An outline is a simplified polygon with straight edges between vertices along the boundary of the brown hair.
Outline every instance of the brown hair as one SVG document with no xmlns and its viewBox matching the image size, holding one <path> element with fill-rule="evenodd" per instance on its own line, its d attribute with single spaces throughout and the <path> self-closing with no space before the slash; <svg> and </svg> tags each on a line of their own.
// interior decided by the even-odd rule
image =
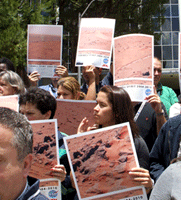
<svg viewBox="0 0 181 200">
<path fill-rule="evenodd" d="M 80 85 L 78 81 L 73 77 L 63 77 L 65 78 L 61 78 L 58 82 L 57 85 L 57 89 L 60 85 L 62 86 L 67 90 L 71 92 L 73 94 L 74 98 L 76 98 L 78 93 L 80 93 L 80 95 L 78 99 L 79 100 L 83 100 L 85 98 L 85 94 L 84 93 L 80 91 Z"/>
<path fill-rule="evenodd" d="M 134 137 L 138 136 L 138 129 L 134 120 L 134 112 L 130 97 L 129 98 L 129 94 L 122 88 L 121 88 L 114 86 L 105 86 L 100 89 L 100 92 L 102 92 L 106 93 L 109 101 L 112 105 L 112 109 L 115 117 L 115 124 L 121 124 L 119 123 L 129 122 L 130 124 L 133 136 Z"/>
</svg>

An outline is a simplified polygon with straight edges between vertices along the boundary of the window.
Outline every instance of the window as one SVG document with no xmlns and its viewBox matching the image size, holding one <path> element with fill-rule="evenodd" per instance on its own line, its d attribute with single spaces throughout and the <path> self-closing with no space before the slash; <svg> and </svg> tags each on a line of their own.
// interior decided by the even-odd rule
<svg viewBox="0 0 181 200">
<path fill-rule="evenodd" d="M 165 22 L 162 26 L 160 30 L 157 29 L 159 28 L 155 28 L 155 34 L 161 34 L 160 42 L 159 40 L 156 44 L 155 42 L 154 52 L 155 56 L 159 57 L 163 63 L 163 68 L 178 68 L 178 45 L 179 21 L 179 17 L 178 0 L 168 0 L 166 4 L 164 5 L 165 7 L 165 13 L 164 15 L 166 19 L 165 18 Z M 158 17 L 156 16 L 153 18 L 155 19 Z M 156 27 L 156 22 L 155 25 Z"/>
</svg>

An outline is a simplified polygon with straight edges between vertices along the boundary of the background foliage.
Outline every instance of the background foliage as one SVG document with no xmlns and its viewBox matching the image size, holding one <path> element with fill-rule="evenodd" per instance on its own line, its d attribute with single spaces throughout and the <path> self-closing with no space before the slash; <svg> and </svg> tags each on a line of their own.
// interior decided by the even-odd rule
<svg viewBox="0 0 181 200">
<path fill-rule="evenodd" d="M 64 34 L 69 33 L 70 37 L 65 36 L 64 41 L 65 47 L 69 41 L 70 55 L 71 71 L 74 71 L 74 67 L 78 36 L 78 19 L 79 13 L 82 13 L 91 1 L 89 0 L 24 0 L 0 0 L 0 57 L 6 57 L 12 60 L 16 67 L 20 68 L 24 68 L 26 65 L 27 33 L 27 24 L 55 24 L 57 15 L 58 15 L 58 24 L 63 25 L 64 27 Z M 91 5 L 83 17 L 99 17 L 112 18 L 116 19 L 115 36 L 131 33 L 137 33 L 154 34 L 154 28 L 160 26 L 164 23 L 164 16 L 163 18 L 164 9 L 163 4 L 169 0 L 102 0 L 104 1 L 95 0 Z M 64 60 L 67 61 L 67 49 L 64 49 L 63 56 Z M 155 35 L 155 41 L 159 40 L 159 35 Z M 152 18 L 153 16 L 157 16 L 157 18 Z"/>
<path fill-rule="evenodd" d="M 0 3 L 0 57 L 6 57 L 10 59 L 14 64 L 16 68 L 22 68 L 26 66 L 27 39 L 27 24 L 43 24 L 52 23 L 53 19 L 50 15 L 46 16 L 42 16 L 42 11 L 47 12 L 51 12 L 53 9 L 53 1 L 44 1 L 46 2 L 41 1 L 41 5 L 38 1 L 15 0 L 1 0 Z"/>
</svg>

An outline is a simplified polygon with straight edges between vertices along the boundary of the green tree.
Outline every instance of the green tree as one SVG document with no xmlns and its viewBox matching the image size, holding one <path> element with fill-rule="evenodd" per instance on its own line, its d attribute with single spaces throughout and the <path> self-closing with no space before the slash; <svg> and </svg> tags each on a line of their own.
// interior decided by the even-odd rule
<svg viewBox="0 0 181 200">
<path fill-rule="evenodd" d="M 54 19 L 55 21 L 55 16 L 53 6 L 55 2 L 53 0 L 49 1 L 42 0 L 40 5 L 39 1 L 17 0 L 1 0 L 0 3 L 0 57 L 6 57 L 10 59 L 14 64 L 16 68 L 22 69 L 26 66 L 27 43 L 27 24 L 45 24 L 50 23 L 50 25 Z M 46 13 L 46 15 L 42 15 L 42 12 Z"/>
<path fill-rule="evenodd" d="M 101 1 L 95 0 L 88 9 L 83 17 L 100 17 L 111 18 L 116 19 L 115 36 L 119 36 L 124 34 L 135 33 L 154 34 L 155 25 L 158 28 L 163 24 L 164 20 L 163 14 L 165 10 L 163 4 L 167 2 L 167 0 L 105 0 Z M 87 6 L 92 0 L 58 0 L 57 4 L 59 8 L 59 24 L 62 24 L 64 27 L 64 32 L 70 32 L 70 45 L 72 58 L 71 61 L 71 65 L 74 66 L 77 45 L 78 35 L 78 17 L 79 13 L 83 13 L 83 12 Z M 158 40 L 160 36 L 155 34 L 155 40 Z M 154 19 L 153 16 L 158 16 Z"/>
<path fill-rule="evenodd" d="M 64 34 L 70 33 L 71 64 L 73 72 L 75 70 L 74 66 L 78 37 L 78 15 L 83 12 L 91 0 L 41 0 L 41 4 L 39 0 L 0 0 L 0 57 L 6 57 L 12 60 L 16 67 L 23 69 L 26 65 L 27 41 L 27 24 L 55 24 L 56 20 L 56 14 L 57 6 L 59 9 L 59 20 L 58 24 L 63 25 L 64 29 Z M 163 24 L 164 20 L 163 14 L 164 10 L 163 4 L 167 2 L 167 0 L 105 0 L 101 1 L 95 0 L 91 5 L 83 17 L 99 17 L 112 18 L 116 19 L 115 36 L 131 33 L 137 33 L 154 34 L 154 29 L 156 25 L 158 29 Z M 67 55 L 65 50 L 63 53 L 63 57 L 66 62 L 67 59 Z M 68 38 L 64 36 L 64 48 L 66 45 Z M 159 39 L 159 35 L 155 35 L 156 41 Z M 158 16 L 157 18 L 153 18 L 153 16 Z"/>
</svg>

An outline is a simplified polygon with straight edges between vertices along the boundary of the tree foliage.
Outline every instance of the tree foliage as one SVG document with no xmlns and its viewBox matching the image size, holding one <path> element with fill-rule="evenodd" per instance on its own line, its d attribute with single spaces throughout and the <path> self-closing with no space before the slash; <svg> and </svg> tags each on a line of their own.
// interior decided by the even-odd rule
<svg viewBox="0 0 181 200">
<path fill-rule="evenodd" d="M 13 62 L 16 67 L 21 68 L 26 67 L 27 41 L 27 24 L 43 24 L 52 23 L 52 19 L 51 15 L 45 16 L 42 15 L 42 12 L 48 13 L 53 11 L 53 8 L 52 8 L 54 1 L 42 1 L 41 5 L 38 1 L 16 0 L 1 0 L 0 3 L 0 57 L 5 57 L 9 58 Z M 55 14 L 54 17 L 55 19 Z"/>
<path fill-rule="evenodd" d="M 79 13 L 83 13 L 83 12 L 91 0 L 19 0 L 0 0 L 0 57 L 6 57 L 12 60 L 16 67 L 22 67 L 26 66 L 27 36 L 27 24 L 55 24 L 56 20 L 56 11 L 59 7 L 59 20 L 58 24 L 63 25 L 65 34 L 69 32 L 70 34 L 71 64 L 72 67 L 74 67 L 78 36 L 78 26 L 79 22 L 78 19 Z M 112 18 L 116 19 L 115 36 L 131 33 L 137 33 L 154 34 L 155 26 L 160 27 L 164 21 L 163 15 L 164 9 L 163 4 L 168 1 L 166 0 L 95 0 L 88 9 L 83 17 L 98 17 Z M 64 39 L 64 45 L 68 41 L 66 36 Z M 156 40 L 159 39 L 159 35 L 155 35 Z M 63 56 L 66 57 L 66 52 L 63 52 Z M 153 16 L 157 16 L 157 18 L 153 18 Z"/>
<path fill-rule="evenodd" d="M 163 4 L 167 2 L 167 0 L 105 0 L 101 1 L 95 0 L 88 9 L 83 17 L 87 17 L 89 18 L 94 17 L 98 17 L 111 18 L 116 19 L 115 36 L 119 36 L 124 34 L 135 33 L 154 34 L 155 26 L 160 26 L 163 24 L 164 20 L 163 14 L 165 10 L 164 9 Z M 62 24 L 64 27 L 64 31 L 70 33 L 71 48 L 72 56 L 72 66 L 74 66 L 75 57 L 77 45 L 78 35 L 78 17 L 79 13 L 83 13 L 83 12 L 87 6 L 92 0 L 58 0 L 57 4 L 59 8 L 59 20 L 60 18 L 59 24 Z M 155 39 L 157 40 L 159 39 L 159 35 L 155 35 Z M 153 16 L 158 16 L 154 19 Z"/>
</svg>

